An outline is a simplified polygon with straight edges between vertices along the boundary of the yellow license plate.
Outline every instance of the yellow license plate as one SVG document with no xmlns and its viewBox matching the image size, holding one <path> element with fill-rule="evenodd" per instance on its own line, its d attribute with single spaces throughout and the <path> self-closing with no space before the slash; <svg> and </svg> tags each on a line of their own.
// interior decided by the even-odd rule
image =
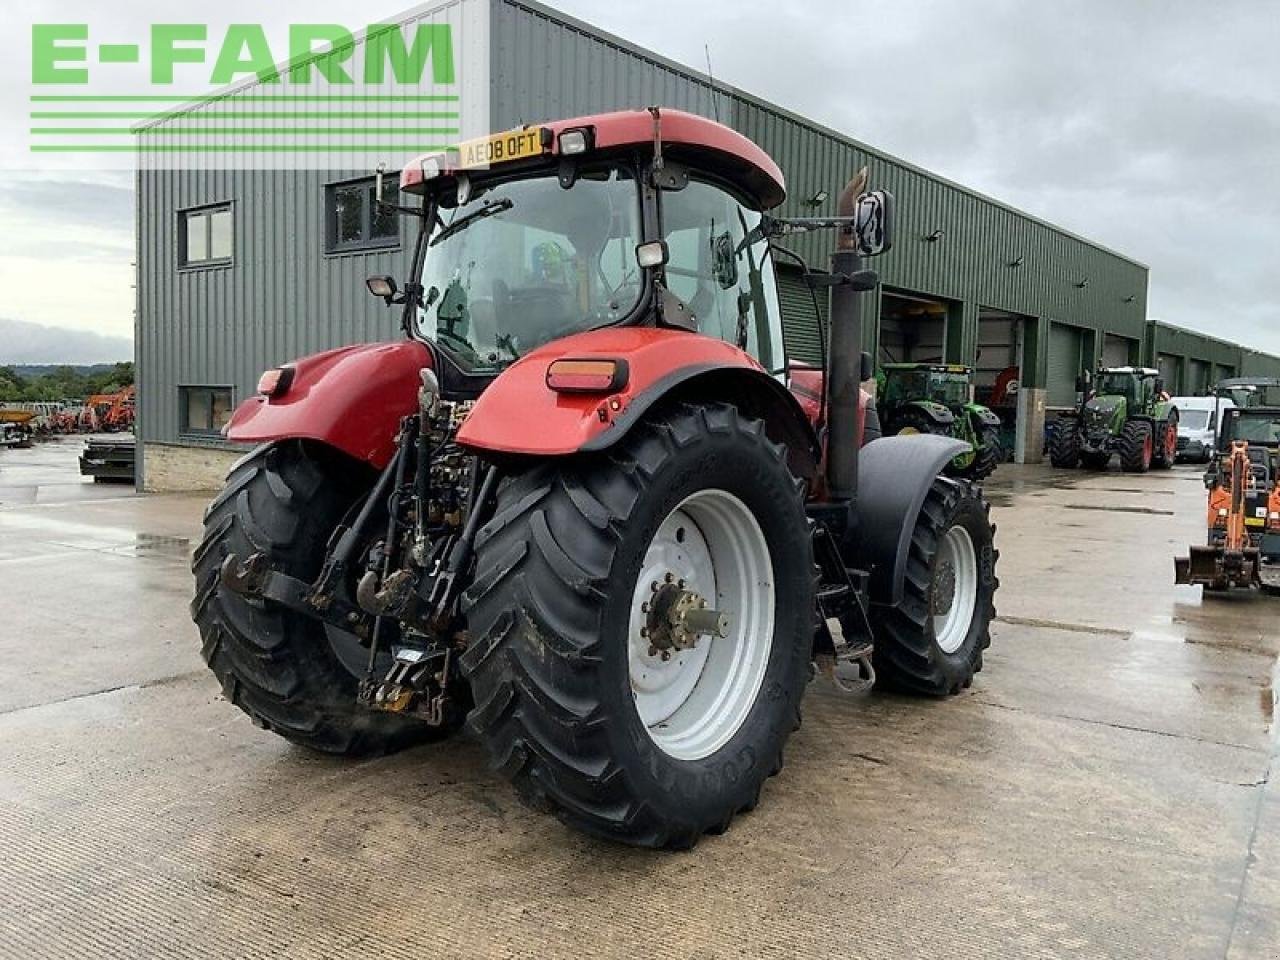
<svg viewBox="0 0 1280 960">
<path fill-rule="evenodd" d="M 459 163 L 462 168 L 486 167 L 494 164 L 540 156 L 544 151 L 541 127 L 533 127 L 495 134 L 463 142 L 457 148 L 459 155 Z"/>
<path fill-rule="evenodd" d="M 1261 518 L 1245 518 L 1245 522 L 1246 526 L 1256 526 L 1260 527 L 1265 525 L 1265 519 Z"/>
</svg>

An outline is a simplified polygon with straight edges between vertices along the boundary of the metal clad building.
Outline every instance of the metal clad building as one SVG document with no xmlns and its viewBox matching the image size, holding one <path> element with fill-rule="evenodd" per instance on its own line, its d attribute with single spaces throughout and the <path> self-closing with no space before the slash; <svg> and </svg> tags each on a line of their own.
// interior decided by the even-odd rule
<svg viewBox="0 0 1280 960">
<path fill-rule="evenodd" d="M 1280 361 L 1213 338 L 1146 322 L 1147 268 L 1137 262 L 733 88 L 552 10 L 525 0 L 466 0 L 490 5 L 490 129 L 499 130 L 549 119 L 657 103 L 718 118 L 756 141 L 778 161 L 788 180 L 787 215 L 833 213 L 835 196 L 853 171 L 868 165 L 874 185 L 891 189 L 899 202 L 896 246 L 876 264 L 883 277 L 879 324 L 868 324 L 868 347 L 883 361 L 943 359 L 975 365 L 980 401 L 1009 370 L 1022 385 L 1000 412 L 1017 427 L 1017 448 L 1029 459 L 1038 459 L 1046 407 L 1070 405 L 1079 369 L 1105 360 L 1165 365 L 1176 374 L 1171 389 L 1234 373 L 1280 373 Z M 366 294 L 364 278 L 373 273 L 403 274 L 409 255 L 409 224 L 387 226 L 374 244 L 333 245 L 333 198 L 368 171 L 142 170 L 138 182 L 138 292 L 137 347 L 143 483 L 153 488 L 213 485 L 228 456 L 215 428 L 225 409 L 251 393 L 261 369 L 329 346 L 397 336 L 397 314 Z M 820 326 L 799 271 L 779 258 L 780 293 L 792 359 L 818 360 Z M 193 228 L 208 236 L 208 260 L 185 266 L 178 252 Z M 792 249 L 821 269 L 830 237 L 802 236 Z M 146 135 L 165 137 L 163 123 Z"/>
</svg>

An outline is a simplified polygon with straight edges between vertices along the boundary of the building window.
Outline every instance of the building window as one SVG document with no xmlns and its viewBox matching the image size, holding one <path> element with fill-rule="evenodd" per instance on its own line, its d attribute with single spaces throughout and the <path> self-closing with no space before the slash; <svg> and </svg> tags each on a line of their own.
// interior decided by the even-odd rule
<svg viewBox="0 0 1280 960">
<path fill-rule="evenodd" d="M 230 204 L 218 205 L 183 211 L 179 215 L 179 231 L 180 261 L 183 266 L 198 266 L 221 265 L 231 262 L 233 250 L 233 222 Z"/>
<path fill-rule="evenodd" d="M 191 436 L 217 436 L 230 419 L 233 408 L 231 387 L 189 386 L 179 388 L 180 398 L 180 434 Z"/>
<path fill-rule="evenodd" d="M 393 247 L 398 245 L 400 240 L 399 220 L 396 213 L 379 207 L 376 198 L 376 183 L 372 177 L 359 180 L 329 185 L 326 189 L 326 252 L 334 253 Z M 384 183 L 384 201 L 389 204 L 398 203 L 398 187 L 388 178 Z"/>
</svg>

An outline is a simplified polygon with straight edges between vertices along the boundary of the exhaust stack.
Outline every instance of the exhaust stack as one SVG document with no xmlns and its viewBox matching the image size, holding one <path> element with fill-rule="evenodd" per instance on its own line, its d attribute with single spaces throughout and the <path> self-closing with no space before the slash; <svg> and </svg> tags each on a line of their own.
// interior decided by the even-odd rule
<svg viewBox="0 0 1280 960">
<path fill-rule="evenodd" d="M 857 229 L 852 225 L 839 229 L 836 248 L 831 257 L 832 282 L 829 311 L 828 366 L 825 377 L 828 437 L 826 480 L 830 498 L 837 502 L 852 501 L 856 496 L 859 452 L 855 443 L 841 441 L 856 436 L 863 337 L 862 292 L 875 286 L 875 279 L 862 275 L 863 259 L 860 254 Z M 848 182 L 838 199 L 837 218 L 849 218 L 851 225 L 857 213 L 858 201 L 868 182 L 868 173 L 865 167 Z"/>
</svg>

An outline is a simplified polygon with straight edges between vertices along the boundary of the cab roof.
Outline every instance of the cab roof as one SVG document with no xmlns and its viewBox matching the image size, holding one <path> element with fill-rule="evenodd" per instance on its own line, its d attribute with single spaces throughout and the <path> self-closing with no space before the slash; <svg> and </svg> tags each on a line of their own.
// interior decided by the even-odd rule
<svg viewBox="0 0 1280 960">
<path fill-rule="evenodd" d="M 584 157 L 619 148 L 653 145 L 656 119 L 664 156 L 728 180 L 750 197 L 764 210 L 778 206 L 786 198 L 785 181 L 781 169 L 763 149 L 741 134 L 717 122 L 679 109 L 654 108 L 610 112 L 526 126 L 524 130 L 541 129 L 542 158 L 560 155 L 560 133 L 583 128 L 589 132 L 591 145 Z M 427 181 L 436 177 L 448 177 L 473 169 L 464 165 L 459 150 L 420 155 L 401 170 L 400 189 L 406 193 L 423 193 Z"/>
</svg>

